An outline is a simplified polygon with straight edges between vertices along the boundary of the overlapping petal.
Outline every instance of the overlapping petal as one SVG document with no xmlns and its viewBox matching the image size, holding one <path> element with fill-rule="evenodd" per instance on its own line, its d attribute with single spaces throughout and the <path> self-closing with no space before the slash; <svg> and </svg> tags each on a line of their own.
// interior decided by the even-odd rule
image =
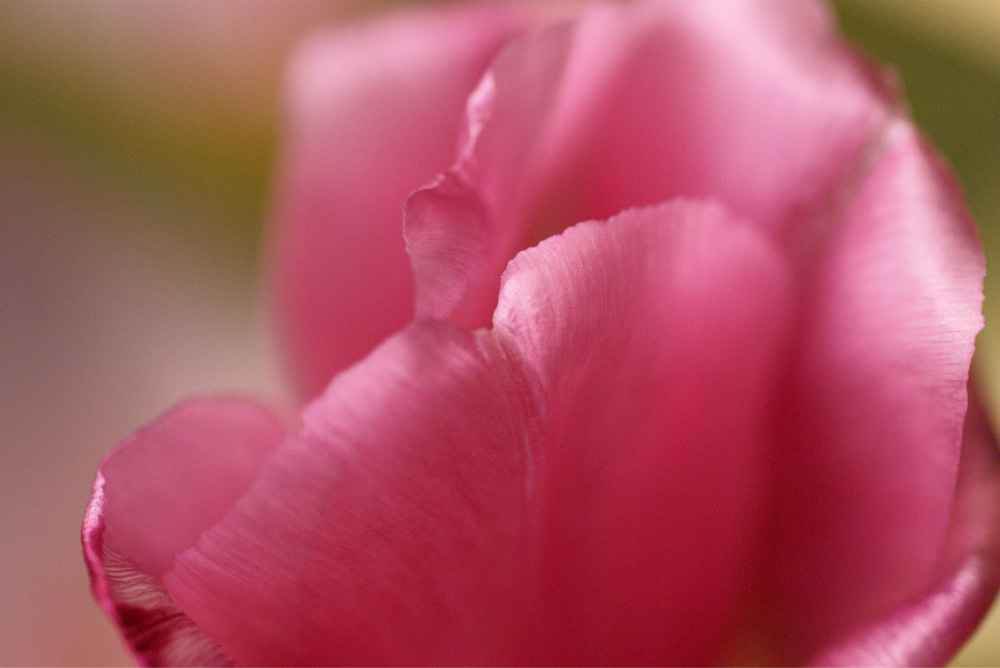
<svg viewBox="0 0 1000 668">
<path fill-rule="evenodd" d="M 711 660 L 729 639 L 728 623 L 740 602 L 762 504 L 760 478 L 771 427 L 761 410 L 771 399 L 773 365 L 787 328 L 788 271 L 772 244 L 716 206 L 675 203 L 580 226 L 519 257 L 508 272 L 494 331 L 473 334 L 441 322 L 417 323 L 338 378 L 303 413 L 301 430 L 274 450 L 249 489 L 215 525 L 159 551 L 169 570 L 124 550 L 115 553 L 158 583 L 187 619 L 237 663 L 557 662 Z M 163 436 L 161 447 L 200 448 L 204 456 L 242 444 L 213 442 L 170 419 L 144 433 Z M 112 467 L 101 472 L 113 487 L 140 479 L 135 472 Z M 110 530 L 138 533 L 133 527 L 108 521 L 107 543 L 124 544 Z M 730 388 L 734 368 L 743 382 Z M 111 505 L 94 510 L 109 518 Z M 132 511 L 127 502 L 112 514 Z"/>
<path fill-rule="evenodd" d="M 148 614 L 126 628 L 134 645 L 198 651 L 140 652 L 159 663 L 197 655 L 198 659 L 241 663 L 715 663 L 749 655 L 748 636 L 780 643 L 766 648 L 769 657 L 804 657 L 836 639 L 838 608 L 799 640 L 774 640 L 781 607 L 821 597 L 826 583 L 796 579 L 798 562 L 775 558 L 764 574 L 774 584 L 762 602 L 751 583 L 776 534 L 779 548 L 795 541 L 795 524 L 828 507 L 803 505 L 787 541 L 773 531 L 768 518 L 786 522 L 776 480 L 798 493 L 801 482 L 780 477 L 790 467 L 812 485 L 801 446 L 789 436 L 788 417 L 804 405 L 789 398 L 781 381 L 789 366 L 788 343 L 803 335 L 796 310 L 794 258 L 760 230 L 713 205 L 684 202 L 634 210 L 603 223 L 583 223 L 520 254 L 506 272 L 492 330 L 472 333 L 442 322 L 420 322 L 383 344 L 368 358 L 340 376 L 302 413 L 302 429 L 259 453 L 271 452 L 242 498 L 222 498 L 232 506 L 167 543 L 143 535 L 142 525 L 114 518 L 155 515 L 139 493 L 95 494 L 90 523 L 102 528 L 106 547 L 91 560 L 98 583 L 124 566 L 155 593 L 158 616 Z M 956 580 L 917 604 L 917 616 L 931 627 L 904 638 L 944 638 L 945 650 L 919 648 L 904 656 L 939 656 L 971 630 L 971 619 L 996 586 L 989 559 L 994 533 L 982 532 L 982 508 L 965 500 L 972 495 L 998 494 L 980 422 L 972 420 L 967 439 L 973 457 L 960 488 L 952 536 L 927 543 L 934 567 L 957 565 Z M 221 433 L 210 408 L 193 422 L 171 417 L 120 448 L 102 471 L 102 486 L 113 491 L 142 480 L 135 467 L 162 449 L 227 462 L 225 453 L 239 452 L 247 436 Z M 856 547 L 861 559 L 839 580 L 846 593 L 863 583 L 874 593 L 841 602 L 855 620 L 871 619 L 877 640 L 908 610 L 903 603 L 934 585 L 933 571 L 879 590 L 866 548 L 881 558 L 879 535 Z M 907 515 L 861 505 L 851 508 L 857 525 L 918 541 L 928 528 Z M 822 661 L 897 651 L 865 637 L 820 655 Z M 815 543 L 857 538 L 852 524 L 801 525 L 816 531 Z M 797 555 L 806 566 L 836 573 L 842 553 Z M 950 490 L 926 489 L 929 510 L 950 509 Z M 909 475 L 926 464 L 903 450 L 891 465 Z M 247 488 L 246 476 L 227 484 L 225 467 L 206 467 L 227 489 Z M 883 471 L 891 491 L 914 489 L 908 479 Z M 935 440 L 945 480 L 949 479 L 947 440 Z M 107 595 L 118 611 L 130 604 L 114 589 Z M 764 605 L 768 614 L 744 625 L 747 612 Z M 975 332 L 975 318 L 951 320 Z M 860 191 L 855 208 L 870 211 Z"/>
<path fill-rule="evenodd" d="M 820 207 L 887 118 L 895 98 L 883 80 L 842 45 L 826 7 L 816 2 L 643 2 L 595 4 L 576 21 L 512 42 L 498 57 L 469 102 L 464 143 L 452 168 L 431 186 L 416 192 L 407 203 L 406 235 L 416 274 L 418 315 L 442 316 L 470 327 L 487 325 L 496 303 L 500 273 L 515 253 L 579 221 L 606 218 L 630 207 L 656 204 L 678 196 L 718 199 L 736 213 L 779 235 L 789 234 L 804 214 Z"/>
<path fill-rule="evenodd" d="M 471 334 L 441 323 L 423 323 L 394 336 L 361 363 L 341 375 L 303 412 L 301 429 L 282 443 L 246 494 L 220 523 L 203 533 L 195 545 L 175 556 L 172 568 L 159 579 L 175 603 L 237 663 L 253 665 L 312 665 L 494 663 L 508 641 L 505 628 L 525 606 L 517 599 L 527 590 L 517 584 L 525 538 L 527 444 L 530 425 L 511 380 Z"/>
<path fill-rule="evenodd" d="M 778 408 L 784 429 L 775 457 L 777 547 L 768 560 L 764 597 L 777 604 L 770 644 L 787 652 L 777 661 L 802 661 L 804 651 L 847 631 L 850 624 L 882 614 L 924 587 L 942 543 L 955 478 L 968 372 L 975 334 L 981 327 L 982 252 L 953 182 L 905 121 L 896 120 L 892 90 L 836 40 L 826 16 L 804 2 L 777 12 L 753 2 L 726 6 L 724 17 L 712 3 L 654 3 L 598 8 L 577 22 L 519 41 L 503 52 L 471 99 L 466 143 L 452 169 L 408 201 L 407 240 L 417 273 L 417 310 L 477 326 L 496 300 L 496 278 L 513 253 L 577 220 L 677 194 L 714 195 L 780 240 L 794 258 L 800 285 L 798 327 Z"/>
</svg>

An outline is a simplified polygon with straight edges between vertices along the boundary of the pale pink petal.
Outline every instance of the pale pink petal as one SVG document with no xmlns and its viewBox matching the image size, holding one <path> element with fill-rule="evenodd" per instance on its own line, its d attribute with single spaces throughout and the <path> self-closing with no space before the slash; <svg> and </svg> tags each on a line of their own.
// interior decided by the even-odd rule
<svg viewBox="0 0 1000 668">
<path fill-rule="evenodd" d="M 205 532 L 194 547 L 179 555 L 161 580 L 174 602 L 239 665 L 463 664 L 497 663 L 509 655 L 509 629 L 524 611 L 538 606 L 519 600 L 528 592 L 518 581 L 524 571 L 529 437 L 532 423 L 525 411 L 525 392 L 517 378 L 508 374 L 489 341 L 444 323 L 419 323 L 385 342 L 371 356 L 337 377 L 324 394 L 304 409 L 301 432 L 285 441 L 248 492 L 222 522 Z"/>
<path fill-rule="evenodd" d="M 767 415 L 790 322 L 790 275 L 786 261 L 759 230 L 728 215 L 720 206 L 680 202 L 626 212 L 604 223 L 581 223 L 517 256 L 504 276 L 494 330 L 512 359 L 523 365 L 534 382 L 542 416 L 539 472 L 542 514 L 538 537 L 542 628 L 528 662 L 563 664 L 696 664 L 725 661 L 736 639 L 731 626 L 748 593 L 748 569 L 756 559 L 774 425 Z"/>
<path fill-rule="evenodd" d="M 764 616 L 773 623 L 774 644 L 788 651 L 777 662 L 797 662 L 862 622 L 880 617 L 925 591 L 945 537 L 958 466 L 962 429 L 967 403 L 967 382 L 975 335 L 981 328 L 983 257 L 974 228 L 951 177 L 909 124 L 895 120 L 886 130 L 871 165 L 823 235 L 800 248 L 803 319 L 787 392 L 780 405 L 788 424 L 776 472 L 777 516 L 773 528 L 776 548 L 768 565 L 773 608 Z"/>
<path fill-rule="evenodd" d="M 468 8 L 402 11 L 363 25 L 341 27 L 311 39 L 300 51 L 289 74 L 288 87 L 290 125 L 271 248 L 271 270 L 275 305 L 287 344 L 289 363 L 300 392 L 311 398 L 340 370 L 357 360 L 410 320 L 413 312 L 413 277 L 402 236 L 402 207 L 407 195 L 448 166 L 453 157 L 465 100 L 498 48 L 513 34 L 534 19 L 522 3 L 496 3 Z"/>
<path fill-rule="evenodd" d="M 973 400 L 970 405 L 964 431 L 956 497 L 951 516 L 945 552 L 937 565 L 937 577 L 934 584 L 891 614 L 853 633 L 813 659 L 812 665 L 877 666 L 920 666 L 943 665 L 951 659 L 976 628 L 990 607 L 1000 585 L 1000 460 L 995 440 L 980 406 Z"/>
<path fill-rule="evenodd" d="M 238 498 L 246 492 L 267 457 L 284 437 L 284 428 L 278 420 L 259 407 L 243 402 L 218 400 L 185 403 L 148 428 L 133 435 L 114 450 L 101 465 L 83 525 L 84 550 L 97 599 L 111 618 L 117 621 L 133 654 L 140 663 L 154 665 L 223 665 L 229 660 L 213 641 L 193 625 L 164 592 L 157 579 L 170 568 L 176 554 L 193 545 L 200 533 L 220 520 Z"/>
<path fill-rule="evenodd" d="M 412 194 L 407 207 L 406 234 L 417 277 L 417 314 L 444 317 L 469 326 L 486 326 L 495 307 L 501 271 L 517 252 L 581 220 L 606 218 L 629 207 L 654 204 L 678 196 L 720 199 L 730 210 L 783 237 L 796 228 L 802 216 L 820 208 L 887 117 L 892 96 L 885 83 L 841 43 L 827 8 L 811 2 L 651 0 L 593 5 L 577 22 L 514 41 L 501 53 L 469 101 L 464 143 L 452 168 L 431 186 Z"/>
</svg>

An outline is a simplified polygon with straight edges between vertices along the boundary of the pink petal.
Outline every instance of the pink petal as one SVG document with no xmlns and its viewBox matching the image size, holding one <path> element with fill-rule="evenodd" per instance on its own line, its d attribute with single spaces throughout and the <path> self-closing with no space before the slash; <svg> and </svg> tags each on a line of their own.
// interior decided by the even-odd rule
<svg viewBox="0 0 1000 668">
<path fill-rule="evenodd" d="M 830 13 L 819 4 L 804 2 L 700 2 L 651 0 L 626 4 L 611 3 L 592 6 L 577 22 L 514 41 L 497 59 L 470 100 L 464 141 L 454 166 L 431 186 L 413 194 L 407 205 L 406 234 L 417 277 L 417 314 L 444 317 L 469 326 L 485 326 L 495 306 L 501 271 L 516 253 L 580 220 L 605 218 L 631 206 L 655 204 L 678 195 L 721 199 L 733 212 L 785 236 L 803 214 L 819 208 L 887 117 L 891 91 L 838 40 Z"/>
<path fill-rule="evenodd" d="M 226 663 L 226 656 L 174 605 L 157 581 L 171 566 L 175 555 L 194 544 L 201 532 L 221 519 L 235 500 L 246 492 L 268 455 L 282 439 L 285 431 L 281 423 L 258 406 L 234 401 L 188 402 L 122 443 L 102 463 L 84 521 L 83 540 L 96 598 L 112 619 L 117 620 L 136 659 L 142 664 L 219 665 Z"/>
<path fill-rule="evenodd" d="M 402 205 L 408 193 L 427 182 L 452 159 L 465 99 L 499 47 L 516 31 L 536 19 L 520 3 L 497 3 L 467 8 L 402 12 L 362 25 L 338 28 L 310 40 L 298 55 L 289 77 L 289 138 L 271 247 L 271 269 L 276 306 L 286 339 L 291 370 L 304 396 L 315 396 L 336 373 L 369 352 L 379 342 L 408 323 L 413 313 L 413 272 L 402 241 Z"/>
<path fill-rule="evenodd" d="M 800 299 L 809 306 L 792 379 L 804 402 L 782 393 L 793 300 L 788 259 L 760 229 L 734 219 L 718 206 L 683 202 L 626 212 L 606 223 L 582 223 L 516 257 L 505 276 L 492 332 L 468 333 L 443 323 L 423 322 L 388 340 L 364 361 L 341 375 L 303 414 L 301 431 L 283 442 L 256 473 L 246 465 L 218 498 L 205 492 L 197 502 L 213 508 L 194 524 L 175 472 L 198 451 L 210 475 L 226 480 L 232 445 L 251 440 L 260 454 L 272 450 L 282 430 L 259 414 L 266 438 L 218 429 L 215 407 L 189 421 L 171 417 L 119 448 L 102 470 L 84 531 L 98 595 L 124 628 L 141 659 L 160 662 L 323 663 L 705 663 L 753 655 L 755 641 L 771 642 L 769 657 L 803 658 L 836 641 L 823 660 L 850 660 L 856 656 L 942 657 L 966 634 L 995 584 L 991 527 L 968 500 L 958 502 L 949 539 L 922 524 L 948 514 L 955 473 L 947 434 L 953 407 L 960 419 L 966 394 L 947 380 L 969 366 L 965 339 L 978 328 L 976 278 L 963 275 L 982 262 L 946 177 L 906 125 L 895 125 L 832 238 L 820 240 L 811 287 Z M 169 463 L 153 488 L 168 501 L 151 505 L 143 482 L 150 459 L 166 455 Z M 910 357 L 940 365 L 932 382 L 915 385 L 905 363 Z M 881 383 L 890 389 L 855 412 L 846 399 Z M 931 556 L 922 572 L 896 546 L 904 543 Z M 756 566 L 769 557 L 765 600 L 759 601 Z M 861 357 L 854 375 L 837 366 L 845 349 Z M 856 469 L 828 465 L 845 444 Z M 912 629 L 921 622 L 932 628 L 931 642 L 920 646 Z M 889 259 L 883 275 L 870 275 L 869 254 Z M 836 601 L 824 578 L 836 577 L 846 599 Z M 884 319 L 894 303 L 903 309 L 894 329 Z M 901 579 L 873 560 L 912 570 Z M 886 243 L 902 244 L 899 261 L 884 252 Z M 177 522 L 158 509 L 181 503 Z M 788 495 L 772 500 L 768 491 L 777 481 Z M 893 418 L 900 405 L 922 411 Z M 993 470 L 975 464 L 968 479 Z M 777 501 L 778 525 L 765 523 Z"/>
<path fill-rule="evenodd" d="M 423 323 L 388 340 L 364 361 L 337 377 L 324 394 L 305 409 L 300 433 L 284 442 L 253 485 L 222 522 L 205 532 L 194 547 L 179 555 L 161 581 L 177 605 L 237 663 L 253 665 L 310 665 L 495 663 L 508 652 L 508 628 L 529 605 L 520 600 L 526 589 L 518 584 L 525 552 L 527 443 L 531 424 L 523 409 L 523 392 L 491 351 L 489 342 L 442 323 Z"/>
<path fill-rule="evenodd" d="M 675 203 L 577 227 L 518 257 L 508 273 L 494 331 L 471 334 L 443 323 L 420 323 L 384 343 L 367 359 L 341 375 L 303 412 L 301 432 L 285 440 L 260 471 L 249 491 L 191 547 L 174 556 L 170 570 L 156 576 L 183 620 L 224 657 L 241 664 L 494 663 L 719 659 L 734 611 L 745 597 L 746 569 L 753 561 L 770 424 L 765 419 L 778 352 L 788 328 L 786 268 L 773 247 L 750 226 L 732 221 L 719 207 Z M 220 440 L 202 445 L 209 452 L 229 444 Z M 160 645 L 177 636 L 169 625 Z"/>
<path fill-rule="evenodd" d="M 826 232 L 801 250 L 803 325 L 794 352 L 798 360 L 781 406 L 789 425 L 776 477 L 778 512 L 775 551 L 767 568 L 771 575 L 774 645 L 789 650 L 777 662 L 797 662 L 862 622 L 881 617 L 926 589 L 944 540 L 955 484 L 967 397 L 966 388 L 975 335 L 981 329 L 983 258 L 976 234 L 952 178 L 908 124 L 896 120 L 888 128 L 865 176 L 844 196 L 846 205 Z"/>
<path fill-rule="evenodd" d="M 789 272 L 785 260 L 758 230 L 727 215 L 721 207 L 683 202 L 625 212 L 605 223 L 582 223 L 517 256 L 504 276 L 494 330 L 512 359 L 525 366 L 535 381 L 542 411 L 541 458 L 540 586 L 544 603 L 539 613 L 543 629 L 527 662 L 566 664 L 698 664 L 725 660 L 733 636 L 732 623 L 748 592 L 748 571 L 759 546 L 768 458 L 774 434 L 769 415 L 779 358 L 789 326 Z"/>
<path fill-rule="evenodd" d="M 891 614 L 855 632 L 814 658 L 813 665 L 921 666 L 943 665 L 949 661 L 973 632 L 990 607 L 1000 585 L 1000 460 L 995 440 L 980 406 L 973 400 L 970 405 L 964 431 L 956 497 L 951 516 L 945 551 L 937 566 L 934 584 Z"/>
</svg>

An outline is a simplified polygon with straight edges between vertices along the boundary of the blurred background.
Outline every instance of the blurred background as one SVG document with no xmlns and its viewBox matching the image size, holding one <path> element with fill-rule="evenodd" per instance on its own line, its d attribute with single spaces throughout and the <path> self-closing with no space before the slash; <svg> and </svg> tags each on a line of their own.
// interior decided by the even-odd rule
<svg viewBox="0 0 1000 668">
<path fill-rule="evenodd" d="M 291 47 L 305 32 L 389 3 L 306 0 L 0 0 L 0 508 L 0 665 L 130 664 L 114 629 L 92 601 L 77 532 L 99 459 L 121 438 L 187 395 L 220 392 L 249 394 L 288 404 L 260 293 L 259 246 L 279 129 L 280 73 Z M 1000 0 L 840 0 L 835 4 L 847 36 L 878 60 L 900 71 L 915 118 L 954 165 L 980 226 L 992 275 L 987 278 L 987 330 L 981 335 L 976 363 L 994 414 L 1000 415 L 1000 136 Z M 1000 614 L 995 614 L 958 659 L 958 665 L 1000 665 Z"/>
</svg>

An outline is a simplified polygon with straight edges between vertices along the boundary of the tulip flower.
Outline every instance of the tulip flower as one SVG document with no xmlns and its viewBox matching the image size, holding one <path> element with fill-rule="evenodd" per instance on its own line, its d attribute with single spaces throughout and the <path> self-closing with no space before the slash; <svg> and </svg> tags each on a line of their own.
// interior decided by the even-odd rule
<svg viewBox="0 0 1000 668">
<path fill-rule="evenodd" d="M 295 424 L 252 401 L 229 398 L 192 399 L 124 441 L 102 463 L 82 531 L 96 595 L 140 662 L 155 664 L 929 664 L 946 662 L 973 630 L 997 591 L 1000 482 L 996 446 L 968 383 L 975 336 L 981 327 L 983 254 L 952 177 L 907 118 L 891 77 L 867 64 L 840 40 L 825 6 L 797 1 L 712 2 L 650 1 L 576 6 L 499 3 L 406 11 L 316 37 L 301 50 L 290 74 L 291 124 L 270 261 L 278 310 L 301 391 L 311 397 Z"/>
</svg>

